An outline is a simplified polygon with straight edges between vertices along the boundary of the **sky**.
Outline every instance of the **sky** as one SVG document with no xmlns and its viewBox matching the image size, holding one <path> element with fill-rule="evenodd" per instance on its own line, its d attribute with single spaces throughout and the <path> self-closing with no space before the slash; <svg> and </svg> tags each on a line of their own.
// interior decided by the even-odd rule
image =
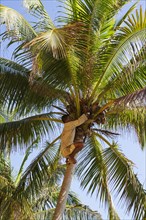
<svg viewBox="0 0 146 220">
<path fill-rule="evenodd" d="M 121 135 L 116 139 L 119 144 L 120 147 L 125 155 L 131 160 L 135 163 L 134 170 L 134 171 L 137 175 L 140 181 L 145 188 L 146 190 L 146 148 L 143 152 L 140 147 L 137 139 L 133 131 L 127 131 L 127 132 Z M 82 191 L 76 178 L 74 178 L 72 183 L 71 190 L 76 192 L 81 202 L 89 206 L 90 206 L 91 209 L 96 210 L 100 212 L 104 220 L 107 220 L 107 213 L 104 208 L 105 207 L 101 207 L 98 201 L 95 197 L 96 196 L 90 197 L 89 194 L 88 196 L 86 191 Z M 20 0 L 1 0 L 1 4 L 8 6 L 13 8 L 22 14 L 26 19 L 30 21 L 31 18 L 27 13 L 22 7 L 22 1 Z M 57 14 L 58 8 L 58 4 L 56 0 L 44 0 L 43 2 L 47 11 L 52 19 L 54 21 Z M 12 164 L 14 171 L 15 174 L 19 167 L 23 157 L 23 153 L 19 152 L 19 153 L 14 152 L 12 156 Z M 116 210 L 118 210 L 119 216 L 121 216 L 121 220 L 132 220 L 131 216 L 126 215 L 123 211 L 121 207 L 120 207 Z M 4 46 L 1 52 L 1 56 L 8 58 L 10 58 L 11 51 L 14 47 L 10 47 L 10 48 L 6 50 Z M 34 156 L 35 157 L 38 151 L 35 151 L 30 157 L 30 162 Z M 140 5 L 141 3 L 143 8 L 146 7 L 146 5 L 145 1 L 140 1 Z M 127 10 L 126 6 L 123 10 Z M 17 156 L 17 161 L 16 159 Z"/>
</svg>

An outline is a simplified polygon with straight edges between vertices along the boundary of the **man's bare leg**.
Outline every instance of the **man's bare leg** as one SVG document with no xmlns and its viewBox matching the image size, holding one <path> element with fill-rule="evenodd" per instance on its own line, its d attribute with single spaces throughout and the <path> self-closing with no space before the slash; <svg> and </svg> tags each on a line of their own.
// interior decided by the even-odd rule
<svg viewBox="0 0 146 220">
<path fill-rule="evenodd" d="M 75 155 L 80 151 L 81 151 L 84 145 L 84 143 L 80 142 L 78 143 L 74 143 L 75 147 L 74 151 L 69 155 L 68 156 L 66 160 L 66 163 L 70 163 L 74 164 L 77 163 L 76 158 L 75 160 Z"/>
</svg>

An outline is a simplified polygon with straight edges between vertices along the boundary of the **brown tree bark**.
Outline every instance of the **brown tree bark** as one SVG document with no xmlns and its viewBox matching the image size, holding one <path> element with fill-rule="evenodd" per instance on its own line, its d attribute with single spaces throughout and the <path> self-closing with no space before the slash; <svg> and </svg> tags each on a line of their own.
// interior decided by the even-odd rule
<svg viewBox="0 0 146 220">
<path fill-rule="evenodd" d="M 65 208 L 67 200 L 68 195 L 70 188 L 73 175 L 74 174 L 75 164 L 67 164 L 67 166 L 63 181 L 62 186 L 60 191 L 58 200 L 57 204 L 52 220 L 62 220 L 62 218 Z"/>
</svg>

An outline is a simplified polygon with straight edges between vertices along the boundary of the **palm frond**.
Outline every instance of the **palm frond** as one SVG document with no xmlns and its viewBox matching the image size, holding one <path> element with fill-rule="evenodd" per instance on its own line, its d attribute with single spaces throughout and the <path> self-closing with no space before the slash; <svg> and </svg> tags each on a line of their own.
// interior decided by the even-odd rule
<svg viewBox="0 0 146 220">
<path fill-rule="evenodd" d="M 54 79 L 50 68 L 50 75 L 45 77 L 45 79 L 37 79 L 32 83 L 29 82 L 30 73 L 29 69 L 25 68 L 22 66 L 12 61 L 2 58 L 1 59 L 1 67 L 0 78 L 1 82 L 0 87 L 0 96 L 1 100 L 0 101 L 3 105 L 3 106 L 7 106 L 8 111 L 13 111 L 13 109 L 20 108 L 20 105 L 22 110 L 24 113 L 26 109 L 27 112 L 33 111 L 35 109 L 35 105 L 40 108 L 40 107 L 45 105 L 48 106 L 58 97 L 66 96 L 67 94 L 66 92 L 61 89 L 57 88 L 56 89 L 56 83 L 58 83 L 59 78 L 59 74 L 60 75 L 62 75 L 62 71 L 61 69 L 58 76 L 57 74 L 58 81 Z M 56 70 L 54 70 L 55 66 L 55 62 L 53 68 L 52 72 Z"/>
<path fill-rule="evenodd" d="M 58 195 L 59 195 L 60 187 L 59 188 L 57 184 L 54 185 L 54 181 L 51 186 L 50 181 L 47 183 L 45 188 L 44 185 L 41 189 L 41 193 L 39 193 L 38 197 L 34 204 L 33 209 L 37 220 L 38 219 L 44 219 L 48 218 L 49 219 L 51 218 L 55 208 Z M 94 211 L 93 211 L 88 207 L 82 204 L 81 203 L 77 197 L 73 192 L 69 192 L 66 208 L 63 217 L 63 219 L 71 219 L 75 220 L 79 216 L 85 219 L 93 219 L 93 220 L 98 218 L 100 220 L 101 218 L 100 214 L 98 212 Z M 59 169 L 59 166 L 55 172 L 56 174 L 60 168 Z M 64 166 L 64 170 L 65 172 L 65 168 Z"/>
<path fill-rule="evenodd" d="M 123 9 L 123 12 L 120 17 L 116 22 L 115 27 L 116 28 L 120 27 L 121 25 L 130 14 L 131 13 L 132 13 L 136 6 L 138 2 L 133 2 L 133 3 L 130 7 L 125 13 Z"/>
<path fill-rule="evenodd" d="M 76 205 L 68 206 L 67 206 L 63 215 L 63 220 L 69 220 L 67 219 L 74 220 L 78 220 L 80 217 L 80 219 L 89 220 L 96 220 L 94 219 L 102 220 L 101 216 L 98 212 L 94 211 L 93 211 L 88 207 L 81 204 Z M 39 220 L 51 219 L 53 215 L 54 209 L 48 209 L 50 210 L 39 211 L 35 213 L 36 219 Z"/>
<path fill-rule="evenodd" d="M 54 209 L 56 205 L 60 189 L 59 185 L 60 181 L 62 178 L 65 171 L 65 167 L 67 166 L 60 164 L 56 164 L 56 162 L 52 164 L 54 165 L 48 167 L 48 171 L 49 179 L 46 180 L 45 179 L 41 188 L 41 192 L 38 192 L 35 199 L 33 199 L 33 205 L 32 203 L 33 209 L 36 213 L 38 210 L 39 214 L 42 210 L 42 212 L 46 210 L 46 212 L 52 212 L 52 209 Z M 78 199 L 74 193 L 72 192 L 70 192 L 67 199 L 67 205 L 69 206 L 77 204 L 75 205 L 77 205 L 80 203 Z"/>
<path fill-rule="evenodd" d="M 24 156 L 23 160 L 19 169 L 16 179 L 14 184 L 15 184 L 16 187 L 19 183 L 21 178 L 21 176 L 22 176 L 25 163 L 27 160 L 29 156 L 32 152 L 32 148 L 34 148 L 34 145 L 37 144 L 38 144 L 38 139 L 36 139 L 27 149 Z"/>
<path fill-rule="evenodd" d="M 122 109 L 123 106 L 123 108 L 125 107 L 129 108 L 144 107 L 146 108 L 146 87 L 142 89 L 134 92 L 134 93 L 121 97 L 115 100 L 114 101 L 114 105 L 113 109 L 116 108 L 114 109 L 118 108 Z"/>
<path fill-rule="evenodd" d="M 34 30 L 30 25 L 23 17 L 23 16 L 13 9 L 2 5 L 0 5 L 0 6 L 1 24 L 5 24 L 7 29 L 2 35 L 3 35 L 3 39 L 7 39 L 10 37 L 15 41 L 24 41 L 26 42 L 32 39 L 36 36 L 36 34 Z"/>
<path fill-rule="evenodd" d="M 2 58 L 1 56 L 0 60 L 1 68 L 1 72 L 0 72 L 1 74 L 5 73 L 10 72 L 11 74 L 20 75 L 26 78 L 30 75 L 29 74 L 30 70 L 19 64 L 11 60 L 9 60 L 5 58 Z"/>
<path fill-rule="evenodd" d="M 117 149 L 119 148 L 114 144 L 109 148 L 105 149 L 103 153 L 103 156 L 106 162 L 106 165 L 108 169 L 108 177 L 112 186 L 112 190 L 116 190 L 118 196 L 119 194 L 120 196 L 120 201 L 123 201 L 123 205 L 126 206 L 126 211 L 131 212 L 129 211 L 133 210 L 133 218 L 136 219 L 142 219 L 145 217 L 146 213 L 145 205 L 146 203 L 146 193 L 142 185 L 139 181 L 137 177 L 133 172 L 132 167 L 133 163 L 125 157 L 123 153 Z"/>
<path fill-rule="evenodd" d="M 54 124 L 53 126 L 53 121 L 56 122 L 62 122 L 61 120 L 53 119 L 51 116 L 51 112 L 49 115 L 49 113 L 47 114 L 42 114 L 29 117 L 19 120 L 0 124 L 0 137 L 1 149 L 2 151 L 4 147 L 5 148 L 7 142 L 11 143 L 12 148 L 14 146 L 16 147 L 18 143 L 21 144 L 22 147 L 31 142 L 32 142 L 38 138 L 42 137 L 43 135 L 47 135 L 53 130 Z M 50 117 L 47 116 L 49 116 L 50 114 Z"/>
<path fill-rule="evenodd" d="M 82 1 L 76 0 L 78 1 L 65 1 L 65 9 L 67 12 L 68 18 L 67 22 L 82 26 L 82 30 L 80 26 L 80 32 L 79 36 L 83 36 L 78 38 L 78 32 L 77 28 L 71 32 L 76 34 L 76 38 L 75 43 L 73 46 L 73 54 L 70 48 L 70 52 L 71 60 L 70 66 L 74 66 L 75 72 L 77 72 L 77 84 L 83 88 L 85 92 L 90 89 L 93 82 L 93 78 L 96 58 L 95 57 L 100 46 L 105 41 L 112 35 L 114 31 L 114 27 L 115 19 L 113 19 L 113 14 L 120 6 L 122 2 L 108 1 Z M 122 4 L 126 3 L 123 0 Z M 64 18 L 63 22 L 66 19 Z"/>
<path fill-rule="evenodd" d="M 72 86 L 75 91 L 77 98 L 78 96 L 78 90 L 77 86 L 78 86 L 80 81 L 79 78 L 83 77 L 80 73 L 80 69 L 79 58 L 78 59 L 79 54 L 84 55 L 84 49 L 86 48 L 86 44 L 84 38 L 86 38 L 86 29 L 84 24 L 80 22 L 75 23 L 66 25 L 60 28 L 53 29 L 41 34 L 35 38 L 26 45 L 35 55 L 37 61 L 35 62 L 40 63 L 39 69 L 44 73 L 43 75 L 46 80 L 58 86 L 64 87 L 68 86 Z M 63 65 L 63 70 L 62 68 Z"/>
<path fill-rule="evenodd" d="M 107 130 L 101 129 L 99 129 L 95 128 L 94 130 L 94 128 L 92 129 L 94 132 L 101 133 L 103 135 L 107 136 L 109 138 L 113 138 L 118 135 L 120 134 L 118 133 L 112 132 Z"/>
<path fill-rule="evenodd" d="M 109 79 L 108 84 L 106 84 L 98 96 L 98 98 L 99 100 L 108 98 L 108 100 L 111 96 L 111 99 L 118 98 L 118 97 L 126 95 L 127 93 L 131 93 L 134 92 L 134 91 L 145 87 L 145 83 L 144 82 L 146 79 L 145 60 L 144 62 L 145 56 L 145 49 L 144 51 L 140 51 L 134 58 L 130 60 L 130 62 L 125 65 L 122 70 L 120 74 L 116 76 L 115 75 Z M 133 86 L 131 87 L 130 85 L 132 84 Z"/>
<path fill-rule="evenodd" d="M 83 1 L 77 0 L 73 1 L 71 0 L 67 0 L 64 5 L 64 9 L 65 8 L 68 20 L 67 21 L 69 22 L 82 21 L 85 23 L 89 24 L 90 27 L 94 27 L 92 28 L 95 29 L 99 27 L 100 22 L 107 18 L 111 17 L 113 16 L 113 12 L 116 13 L 120 7 L 126 3 L 128 1 L 113 1 L 111 0 L 107 2 L 108 1 L 93 1 L 87 0 Z M 64 17 L 63 22 L 65 19 Z"/>
<path fill-rule="evenodd" d="M 55 171 L 55 174 L 54 172 L 50 173 L 50 176 L 51 180 L 46 179 L 41 188 L 41 192 L 38 192 L 36 196 L 32 202 L 32 204 L 34 212 L 48 211 L 55 208 L 56 203 L 60 188 L 57 183 L 58 182 L 58 178 L 62 178 L 63 172 L 65 169 L 66 168 L 61 166 L 60 168 L 64 168 L 62 170 L 57 168 Z M 55 182 L 56 183 L 52 183 L 52 178 Z M 55 175 L 55 179 L 54 177 Z"/>
<path fill-rule="evenodd" d="M 69 85 L 71 84 L 71 72 L 68 61 L 65 59 L 60 59 L 60 60 L 53 58 L 52 53 L 47 51 L 43 51 L 41 50 L 40 49 L 39 54 L 37 57 L 37 62 L 40 63 L 40 67 L 39 67 L 42 72 L 43 80 L 44 83 L 49 85 L 53 87 L 60 88 L 65 88 Z M 36 75 L 34 72 L 34 76 Z"/>
<path fill-rule="evenodd" d="M 28 78 L 29 70 L 14 62 L 3 58 L 1 58 L 1 66 L 0 77 L 1 81 L 0 88 L 0 92 L 1 102 L 5 103 L 6 104 L 8 99 L 13 100 L 15 99 L 15 109 L 16 107 L 16 102 L 21 99 L 23 100 L 24 94 L 26 94 L 26 92 L 29 86 L 28 82 Z M 13 105 L 14 105 L 14 101 L 13 101 Z"/>
<path fill-rule="evenodd" d="M 47 143 L 45 149 L 41 151 L 38 155 L 31 163 L 28 167 L 23 174 L 15 191 L 14 197 L 21 197 L 22 194 L 25 193 L 24 194 L 29 200 L 29 201 L 33 202 L 33 200 L 37 197 L 38 193 L 43 185 L 45 183 L 43 182 L 49 181 L 56 166 L 56 161 L 58 162 L 58 157 L 59 159 L 58 152 L 58 148 L 56 144 L 56 143 L 60 137 L 57 137 L 53 142 L 49 143 Z M 55 167 L 53 167 L 53 163 L 55 166 Z M 50 171 L 49 169 L 50 167 Z"/>
<path fill-rule="evenodd" d="M 30 205 L 25 198 L 23 198 L 20 200 L 14 199 L 11 197 L 7 197 L 2 203 L 0 208 L 1 214 L 1 219 L 11 219 L 13 218 L 17 220 L 21 219 L 23 220 L 27 219 L 30 220 L 34 220 L 34 214 L 31 209 Z"/>
<path fill-rule="evenodd" d="M 11 219 L 12 217 L 16 219 L 22 219 L 22 220 L 26 219 L 33 220 L 33 214 L 29 204 L 25 198 L 26 197 L 21 198 L 21 200 L 16 199 L 18 198 L 13 198 L 13 193 L 15 192 L 15 188 L 12 180 L 11 173 L 11 169 L 6 163 L 4 160 L 5 159 L 1 157 L 0 160 L 0 183 L 1 181 L 0 188 L 0 207 L 1 219 Z"/>
<path fill-rule="evenodd" d="M 45 9 L 41 1 L 39 0 L 30 0 L 32 1 L 27 0 L 23 0 L 23 4 L 26 9 L 28 9 L 29 13 L 33 15 L 38 18 L 38 22 L 34 22 L 37 24 L 33 27 L 38 31 L 42 31 L 54 28 L 54 25 L 51 19 Z"/>
<path fill-rule="evenodd" d="M 102 155 L 102 147 L 100 143 L 96 138 L 94 134 L 93 134 L 91 138 L 88 140 L 87 144 L 84 148 L 81 153 L 81 155 L 79 158 L 79 164 L 77 168 L 77 174 L 81 182 L 81 186 L 84 188 L 88 187 L 88 193 L 92 194 L 95 193 L 98 198 L 99 198 L 100 202 L 106 204 L 104 205 L 108 206 L 108 210 L 109 218 L 110 220 L 115 219 L 119 220 L 118 214 L 116 213 L 110 192 L 108 184 L 107 171 L 107 169 L 104 163 Z"/>
<path fill-rule="evenodd" d="M 0 178 L 1 178 L 4 180 L 0 182 L 2 183 L 3 181 L 6 182 L 4 181 L 11 183 L 12 183 L 11 173 L 11 169 L 9 165 L 5 160 L 2 154 L 0 156 Z M 2 185 L 1 186 L 2 188 Z"/>
<path fill-rule="evenodd" d="M 4 123 L 5 122 L 5 118 L 0 114 L 0 123 Z"/>
<path fill-rule="evenodd" d="M 101 216 L 97 211 L 93 211 L 87 206 L 80 204 L 76 204 L 78 205 L 66 206 L 65 212 L 63 218 L 65 220 L 69 219 L 73 220 L 77 220 L 79 216 L 82 219 L 89 220 L 93 220 L 95 219 L 102 220 Z"/>
<path fill-rule="evenodd" d="M 138 108 L 127 108 L 117 109 L 116 107 L 115 111 L 109 111 L 107 114 L 107 118 L 108 122 L 105 126 L 106 129 L 112 129 L 116 130 L 119 129 L 124 130 L 128 129 L 129 132 L 132 128 L 136 132 L 139 142 L 143 149 L 146 144 L 146 128 L 145 130 L 146 123 L 146 119 L 145 114 L 146 116 L 146 112 L 145 108 L 140 108 L 136 107 Z"/>
<path fill-rule="evenodd" d="M 54 58 L 59 59 L 66 57 L 66 45 L 63 34 L 61 33 L 61 29 L 59 32 L 59 29 L 54 29 L 50 30 L 46 31 L 48 32 L 42 33 L 35 38 L 24 46 L 27 48 L 28 47 L 33 51 L 39 51 L 40 53 L 40 49 L 42 52 L 42 50 L 47 52 L 51 52 Z"/>
<path fill-rule="evenodd" d="M 49 149 L 52 144 L 48 144 L 45 150 L 38 155 L 37 160 L 38 161 L 34 160 L 27 169 L 25 173 L 24 172 L 22 176 L 22 168 L 26 159 L 27 159 L 31 145 L 27 150 L 24 159 L 20 167 L 20 170 L 18 174 L 18 178 L 16 179 L 15 186 L 12 181 L 9 181 L 10 175 L 6 176 L 7 168 L 4 160 L 0 160 L 0 177 L 1 183 L 4 183 L 0 187 L 1 188 L 0 195 L 1 199 L 0 200 L 0 207 L 1 215 L 2 219 L 7 219 L 5 218 L 11 219 L 12 215 L 16 219 L 23 219 L 21 220 L 27 219 L 31 220 L 34 219 L 35 206 L 34 205 L 36 198 L 42 200 L 41 205 L 50 201 L 54 204 L 57 198 L 55 196 L 58 185 L 57 185 L 64 171 L 64 166 L 58 166 L 58 160 L 56 156 L 57 149 L 51 150 Z M 33 191 L 30 185 L 31 185 L 32 176 L 34 178 L 33 182 L 37 183 L 33 185 Z M 37 202 L 37 210 L 41 210 L 41 206 L 38 206 L 38 200 Z M 46 197 L 45 199 L 42 195 L 44 191 Z M 38 182 L 38 176 L 41 179 Z M 39 190 L 41 184 L 41 193 Z M 37 189 L 37 184 L 40 186 Z M 47 191 L 43 190 L 47 188 Z M 54 141 L 52 145 L 56 142 Z M 55 181 L 55 186 L 53 185 Z"/>
<path fill-rule="evenodd" d="M 143 117 L 143 121 L 140 121 L 139 119 L 138 123 L 135 119 L 135 122 L 134 120 L 132 124 L 137 135 L 138 139 L 139 142 L 143 150 L 145 146 L 146 148 L 146 121 Z"/>
<path fill-rule="evenodd" d="M 129 17 L 129 21 L 126 23 L 124 27 L 120 27 L 120 29 L 113 36 L 106 46 L 106 48 L 101 48 L 101 52 L 98 55 L 98 60 L 99 62 L 97 66 L 98 72 L 96 76 L 97 80 L 97 84 L 96 82 L 92 95 L 92 97 L 93 97 L 97 91 L 101 91 L 104 86 L 107 85 L 109 80 L 116 77 L 120 74 L 127 63 L 129 63 L 132 58 L 134 59 L 135 55 L 139 55 L 139 56 L 143 61 L 144 62 L 143 52 L 145 51 L 145 18 L 146 20 L 144 13 L 142 13 L 142 7 L 139 13 L 137 10 L 137 15 Z M 102 88 L 100 88 L 101 82 L 102 84 Z M 102 73 L 101 71 L 102 68 Z"/>
</svg>

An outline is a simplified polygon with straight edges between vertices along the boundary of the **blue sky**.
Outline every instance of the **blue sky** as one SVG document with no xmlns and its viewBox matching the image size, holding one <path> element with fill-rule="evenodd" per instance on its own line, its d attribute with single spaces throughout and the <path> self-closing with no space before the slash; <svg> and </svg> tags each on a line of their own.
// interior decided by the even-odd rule
<svg viewBox="0 0 146 220">
<path fill-rule="evenodd" d="M 134 133 L 134 131 L 128 131 L 127 129 L 127 132 L 122 134 L 118 139 L 117 137 L 117 142 L 119 143 L 120 147 L 125 155 L 135 163 L 134 170 L 136 174 L 137 174 L 139 179 L 146 189 L 146 150 L 142 151 L 140 147 L 137 139 Z M 89 205 L 93 210 L 97 210 L 101 213 L 104 220 L 108 219 L 107 218 L 107 214 L 104 209 L 104 207 L 100 207 L 98 200 L 97 201 L 94 195 L 92 198 L 88 195 L 87 197 L 85 190 L 84 192 L 80 189 L 78 181 L 74 178 L 71 189 L 77 193 L 80 200 L 85 204 Z M 20 0 L 1 0 L 1 3 L 9 7 L 11 7 L 22 13 L 25 18 L 30 21 L 32 19 L 31 18 L 23 8 L 22 10 L 22 1 Z M 58 6 L 58 4 L 56 0 L 43 0 L 44 4 L 48 12 L 52 19 L 54 21 L 57 14 Z M 14 166 L 14 170 L 18 170 L 18 168 L 23 157 L 23 153 L 18 153 L 12 154 L 12 165 Z M 121 217 L 121 220 L 132 220 L 131 216 L 128 216 L 124 213 L 123 212 L 121 208 L 118 208 L 118 212 Z M 11 47 L 7 50 L 2 50 L 0 55 L 6 57 L 10 58 L 11 51 L 13 48 Z M 141 3 L 144 8 L 146 5 L 145 1 L 140 1 L 140 5 Z M 32 157 L 33 157 L 37 154 L 35 153 L 34 152 Z M 126 6 L 123 10 L 127 10 Z M 16 159 L 16 154 L 17 156 L 17 162 Z"/>
</svg>

